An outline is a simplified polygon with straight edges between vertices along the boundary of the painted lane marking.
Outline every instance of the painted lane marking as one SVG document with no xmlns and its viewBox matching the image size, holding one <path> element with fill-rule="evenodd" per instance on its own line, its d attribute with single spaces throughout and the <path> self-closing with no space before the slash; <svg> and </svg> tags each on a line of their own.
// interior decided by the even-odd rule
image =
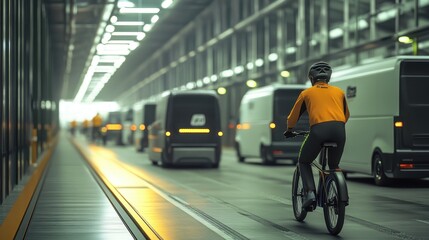
<svg viewBox="0 0 429 240">
<path fill-rule="evenodd" d="M 427 221 L 416 219 L 416 221 L 421 222 L 427 224 L 429 224 L 429 221 Z"/>
</svg>

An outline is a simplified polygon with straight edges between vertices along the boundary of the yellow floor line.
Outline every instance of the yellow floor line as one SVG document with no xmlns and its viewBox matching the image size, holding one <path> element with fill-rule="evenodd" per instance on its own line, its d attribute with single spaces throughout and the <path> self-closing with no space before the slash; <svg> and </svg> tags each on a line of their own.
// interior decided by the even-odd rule
<svg viewBox="0 0 429 240">
<path fill-rule="evenodd" d="M 53 141 L 53 143 L 50 148 L 47 149 L 41 160 L 39 164 L 32 174 L 31 178 L 29 180 L 13 205 L 0 227 L 0 240 L 7 240 L 14 238 L 28 207 L 36 188 L 45 169 L 47 164 L 51 157 L 53 151 L 58 141 L 56 137 Z"/>
<path fill-rule="evenodd" d="M 133 207 L 122 195 L 118 190 L 117 187 L 131 187 L 146 188 L 146 183 L 136 176 L 128 173 L 128 171 L 118 164 L 110 160 L 116 156 L 111 156 L 112 153 L 107 151 L 103 148 L 98 147 L 94 145 L 90 145 L 90 148 L 97 150 L 97 154 L 92 154 L 92 152 L 86 150 L 73 140 L 71 140 L 81 154 L 94 170 L 125 210 L 136 223 L 142 232 L 150 239 L 162 239 L 146 220 L 141 216 L 138 213 Z"/>
</svg>

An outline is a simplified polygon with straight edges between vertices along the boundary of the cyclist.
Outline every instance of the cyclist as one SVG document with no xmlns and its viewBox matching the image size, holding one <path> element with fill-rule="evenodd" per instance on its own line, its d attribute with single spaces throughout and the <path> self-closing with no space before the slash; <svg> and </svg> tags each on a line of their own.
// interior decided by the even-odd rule
<svg viewBox="0 0 429 240">
<path fill-rule="evenodd" d="M 88 119 L 84 119 L 82 123 L 82 127 L 81 129 L 82 133 L 86 138 L 88 135 L 88 133 L 90 129 L 89 130 L 90 126 L 90 121 Z"/>
<path fill-rule="evenodd" d="M 70 131 L 73 137 L 74 135 L 75 137 L 75 134 L 77 126 L 77 122 L 76 120 L 72 120 L 70 123 Z"/>
<path fill-rule="evenodd" d="M 100 114 L 99 113 L 95 113 L 97 114 L 92 118 L 92 140 L 94 141 L 101 137 L 101 129 L 103 121 L 103 120 Z"/>
<path fill-rule="evenodd" d="M 325 62 L 316 62 L 309 68 L 308 77 L 311 82 L 312 86 L 300 93 L 290 113 L 287 118 L 287 131 L 283 134 L 287 137 L 291 137 L 295 136 L 292 131 L 303 112 L 307 111 L 309 115 L 310 127 L 310 133 L 305 139 L 301 147 L 298 160 L 298 164 L 302 177 L 304 192 L 303 203 L 302 207 L 306 208 L 312 205 L 316 201 L 315 196 L 315 185 L 311 165 L 312 161 L 316 158 L 320 151 L 323 142 L 337 142 L 337 147 L 329 151 L 329 169 L 337 169 L 342 155 L 346 138 L 345 133 L 345 124 L 349 117 L 349 112 L 344 92 L 339 88 L 328 84 L 332 73 L 332 70 L 329 64 Z"/>
</svg>

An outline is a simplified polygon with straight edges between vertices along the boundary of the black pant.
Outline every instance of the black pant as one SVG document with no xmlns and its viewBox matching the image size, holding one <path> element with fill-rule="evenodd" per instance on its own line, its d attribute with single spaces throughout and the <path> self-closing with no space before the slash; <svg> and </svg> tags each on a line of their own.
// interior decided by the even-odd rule
<svg viewBox="0 0 429 240">
<path fill-rule="evenodd" d="M 98 139 L 96 138 L 101 138 L 101 127 L 97 126 L 93 126 L 92 133 L 92 140 L 95 141 Z"/>
<path fill-rule="evenodd" d="M 317 124 L 312 126 L 310 130 L 310 134 L 306 138 L 302 144 L 299 156 L 299 166 L 302 178 L 304 190 L 307 191 L 315 191 L 315 185 L 312 170 L 310 165 L 315 159 L 321 150 L 323 142 L 337 142 L 337 147 L 331 149 L 328 153 L 328 165 L 330 169 L 334 169 L 338 167 L 343 151 L 346 138 L 345 133 L 345 124 L 342 122 L 333 121 L 331 122 L 326 122 Z"/>
</svg>

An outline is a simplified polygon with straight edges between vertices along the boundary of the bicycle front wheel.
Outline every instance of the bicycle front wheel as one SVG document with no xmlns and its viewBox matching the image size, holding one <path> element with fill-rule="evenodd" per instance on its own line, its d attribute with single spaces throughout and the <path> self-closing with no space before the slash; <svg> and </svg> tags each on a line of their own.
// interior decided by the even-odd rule
<svg viewBox="0 0 429 240">
<path fill-rule="evenodd" d="M 292 202 L 294 215 L 297 221 L 302 221 L 306 218 L 307 212 L 306 210 L 302 208 L 302 199 L 304 191 L 303 186 L 303 185 L 298 166 L 297 166 L 294 173 L 293 177 L 292 186 Z"/>
<path fill-rule="evenodd" d="M 339 185 L 337 181 L 334 177 L 328 177 L 326 184 L 326 190 L 325 203 L 323 207 L 324 211 L 324 215 L 326 226 L 329 232 L 333 235 L 338 235 L 342 229 L 344 223 L 345 213 L 345 209 L 346 203 L 342 201 L 340 196 L 341 192 L 339 190 Z"/>
</svg>

